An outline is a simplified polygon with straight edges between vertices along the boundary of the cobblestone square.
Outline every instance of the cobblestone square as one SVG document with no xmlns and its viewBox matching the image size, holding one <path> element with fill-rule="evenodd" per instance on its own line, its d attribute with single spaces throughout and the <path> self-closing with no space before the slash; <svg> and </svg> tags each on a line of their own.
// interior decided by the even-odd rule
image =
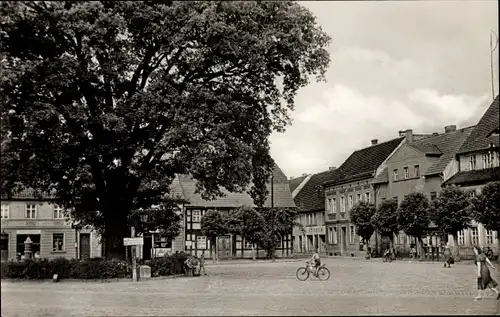
<svg viewBox="0 0 500 317">
<path fill-rule="evenodd" d="M 483 315 L 496 314 L 497 302 L 493 294 L 489 293 L 480 301 L 472 301 L 475 294 L 474 266 L 470 264 L 459 264 L 450 269 L 444 269 L 440 263 L 436 264 L 401 261 L 386 263 L 356 259 L 333 258 L 324 260 L 332 274 L 328 281 L 322 282 L 313 277 L 302 283 L 294 274 L 303 261 L 288 262 L 224 263 L 206 266 L 208 275 L 195 278 L 156 279 L 137 283 L 127 282 L 63 282 L 56 284 L 49 282 L 16 282 L 2 281 L 2 317 L 23 316 L 125 316 L 198 315 L 398 315 L 462 314 Z"/>
</svg>

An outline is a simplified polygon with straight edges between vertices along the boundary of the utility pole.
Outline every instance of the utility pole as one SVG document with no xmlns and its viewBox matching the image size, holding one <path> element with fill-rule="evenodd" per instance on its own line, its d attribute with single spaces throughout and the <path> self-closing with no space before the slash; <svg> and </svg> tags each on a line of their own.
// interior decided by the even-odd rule
<svg viewBox="0 0 500 317">
<path fill-rule="evenodd" d="M 132 269 L 132 278 L 133 282 L 137 282 L 138 281 L 137 276 L 137 272 L 136 253 L 136 245 L 132 245 L 131 247 L 131 251 Z M 135 236 L 135 228 L 133 225 L 131 228 L 131 237 L 134 238 Z"/>
<path fill-rule="evenodd" d="M 494 69 L 493 58 L 493 54 L 496 49 L 497 48 L 499 39 L 498 36 L 494 30 L 491 30 L 490 33 L 490 63 L 491 81 L 492 97 L 493 101 L 495 99 L 494 82 Z M 495 35 L 496 38 L 495 47 L 493 47 L 493 40 L 492 35 Z"/>
<path fill-rule="evenodd" d="M 274 201 L 274 176 L 272 173 L 271 178 L 271 202 L 272 222 L 271 237 L 272 245 L 272 255 L 271 253 L 272 262 L 275 262 L 275 253 L 274 255 L 275 249 L 275 243 L 274 239 L 275 233 L 274 235 L 275 220 Z"/>
</svg>

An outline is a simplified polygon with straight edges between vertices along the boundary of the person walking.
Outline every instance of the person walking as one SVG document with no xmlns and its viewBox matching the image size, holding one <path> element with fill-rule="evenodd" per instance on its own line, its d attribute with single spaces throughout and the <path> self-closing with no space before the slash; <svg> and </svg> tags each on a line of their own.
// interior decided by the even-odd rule
<svg viewBox="0 0 500 317">
<path fill-rule="evenodd" d="M 500 293 L 497 289 L 498 284 L 491 276 L 490 268 L 495 271 L 496 269 L 482 251 L 480 247 L 474 245 L 473 249 L 476 257 L 475 261 L 477 277 L 477 281 L 478 295 L 474 300 L 482 300 L 482 291 L 488 288 L 494 291 L 497 295 L 497 300 L 500 300 Z"/>
<path fill-rule="evenodd" d="M 201 270 L 203 270 L 203 274 L 206 275 L 207 275 L 205 269 L 205 251 L 203 250 L 200 256 L 199 261 L 200 269 L 200 273 L 201 275 Z"/>
<path fill-rule="evenodd" d="M 451 268 L 452 261 L 452 257 L 450 247 L 447 245 L 446 245 L 443 253 L 444 267 L 447 268 L 445 267 Z"/>
</svg>

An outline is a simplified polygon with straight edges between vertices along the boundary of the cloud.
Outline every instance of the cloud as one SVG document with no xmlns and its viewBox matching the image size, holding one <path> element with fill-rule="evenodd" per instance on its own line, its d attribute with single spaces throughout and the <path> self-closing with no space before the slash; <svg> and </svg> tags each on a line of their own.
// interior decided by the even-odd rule
<svg viewBox="0 0 500 317">
<path fill-rule="evenodd" d="M 464 123 L 475 124 L 482 115 L 488 103 L 488 96 L 450 95 L 441 95 L 437 91 L 428 89 L 414 89 L 403 98 L 396 100 L 379 96 L 364 94 L 354 88 L 341 85 L 335 85 L 323 92 L 322 101 L 309 105 L 294 114 L 294 124 L 283 134 L 275 134 L 272 138 L 272 155 L 288 176 L 298 176 L 304 173 L 314 173 L 327 170 L 329 166 L 340 166 L 353 151 L 369 146 L 372 139 L 378 139 L 379 143 L 398 137 L 398 131 L 409 128 L 413 129 L 415 133 L 443 132 L 446 125 L 455 124 L 460 128 L 464 127 Z"/>
</svg>

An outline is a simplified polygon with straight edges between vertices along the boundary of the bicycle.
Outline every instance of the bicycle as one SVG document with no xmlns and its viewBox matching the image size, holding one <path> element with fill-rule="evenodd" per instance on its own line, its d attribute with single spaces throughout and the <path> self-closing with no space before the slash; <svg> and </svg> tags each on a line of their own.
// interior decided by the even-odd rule
<svg viewBox="0 0 500 317">
<path fill-rule="evenodd" d="M 330 271 L 326 268 L 325 264 L 322 264 L 318 270 L 318 274 L 316 275 L 313 267 L 312 266 L 310 261 L 305 261 L 306 265 L 305 267 L 301 267 L 297 270 L 296 275 L 296 276 L 300 281 L 304 281 L 308 279 L 311 273 L 315 276 L 320 280 L 325 281 L 329 279 L 330 275 Z"/>
</svg>

